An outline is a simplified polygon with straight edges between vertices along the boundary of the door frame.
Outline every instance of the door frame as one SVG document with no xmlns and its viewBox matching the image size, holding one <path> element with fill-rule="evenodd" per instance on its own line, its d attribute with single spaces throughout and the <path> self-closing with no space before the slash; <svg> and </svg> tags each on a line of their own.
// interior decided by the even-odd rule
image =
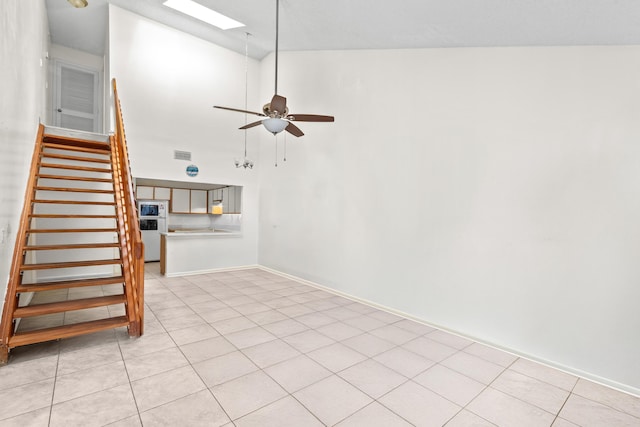
<svg viewBox="0 0 640 427">
<path fill-rule="evenodd" d="M 54 61 L 53 73 L 52 110 L 52 121 L 55 126 L 60 127 L 57 112 L 61 95 L 61 68 L 63 67 L 83 72 L 94 74 L 94 109 L 96 118 L 93 133 L 102 133 L 104 124 L 103 105 L 102 99 L 103 95 L 101 88 L 102 86 L 102 71 L 97 69 L 55 58 Z"/>
</svg>

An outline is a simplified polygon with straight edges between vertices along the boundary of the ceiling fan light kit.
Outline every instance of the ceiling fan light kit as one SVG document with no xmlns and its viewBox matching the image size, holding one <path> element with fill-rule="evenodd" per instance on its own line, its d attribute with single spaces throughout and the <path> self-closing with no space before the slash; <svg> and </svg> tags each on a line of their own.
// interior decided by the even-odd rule
<svg viewBox="0 0 640 427">
<path fill-rule="evenodd" d="M 88 6 L 88 1 L 86 0 L 68 0 L 68 1 L 73 7 L 78 8 L 83 8 L 87 6 Z"/>
<path fill-rule="evenodd" d="M 283 119 L 279 118 L 268 118 L 263 120 L 262 119 L 262 124 L 267 130 L 275 135 L 281 132 L 286 129 L 289 124 L 289 122 Z"/>
<path fill-rule="evenodd" d="M 213 106 L 215 108 L 255 115 L 263 118 L 255 122 L 244 125 L 239 129 L 244 130 L 261 124 L 271 133 L 275 135 L 285 130 L 289 133 L 297 137 L 305 135 L 292 121 L 317 122 L 334 122 L 334 116 L 307 114 L 290 114 L 286 104 L 286 98 L 278 94 L 278 56 L 279 52 L 278 45 L 279 23 L 279 0 L 276 0 L 276 32 L 275 55 L 275 92 L 270 102 L 264 105 L 262 112 L 255 112 L 251 111 L 233 108 L 220 106 Z"/>
</svg>

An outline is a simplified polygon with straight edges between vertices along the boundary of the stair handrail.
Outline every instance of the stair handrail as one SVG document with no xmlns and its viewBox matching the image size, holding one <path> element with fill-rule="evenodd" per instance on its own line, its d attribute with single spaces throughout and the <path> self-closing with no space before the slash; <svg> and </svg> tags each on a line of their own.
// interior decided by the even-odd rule
<svg viewBox="0 0 640 427">
<path fill-rule="evenodd" d="M 117 90 L 116 78 L 112 82 L 115 125 L 112 147 L 115 159 L 114 166 L 114 176 L 117 188 L 116 195 L 116 201 L 119 212 L 118 217 L 121 221 L 118 228 L 121 235 L 121 249 L 123 257 L 123 272 L 125 276 L 125 287 L 129 286 L 131 292 L 127 292 L 128 303 L 127 307 L 129 319 L 135 322 L 130 328 L 129 333 L 132 336 L 142 335 L 144 328 L 144 246 L 141 233 L 129 159 L 120 101 Z"/>
<path fill-rule="evenodd" d="M 35 187 L 36 177 L 41 157 L 44 131 L 44 125 L 39 123 L 29 175 L 25 192 L 25 199 L 16 236 L 9 280 L 6 290 L 5 301 L 2 316 L 0 323 L 0 365 L 7 363 L 9 347 L 9 339 L 14 335 L 13 312 L 18 304 L 18 295 L 16 291 L 20 283 L 20 267 L 25 255 L 24 248 L 26 244 L 26 237 L 29 226 L 29 214 L 31 205 L 33 202 L 35 193 L 33 190 Z"/>
</svg>

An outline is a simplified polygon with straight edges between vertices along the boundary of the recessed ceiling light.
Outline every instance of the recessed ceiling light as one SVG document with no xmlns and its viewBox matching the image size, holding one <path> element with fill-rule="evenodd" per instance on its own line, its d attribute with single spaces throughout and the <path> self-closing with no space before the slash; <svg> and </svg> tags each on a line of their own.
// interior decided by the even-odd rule
<svg viewBox="0 0 640 427">
<path fill-rule="evenodd" d="M 245 25 L 193 1 L 189 0 L 168 0 L 163 3 L 164 5 L 178 11 L 210 24 L 224 30 L 241 27 L 245 26 Z"/>
</svg>

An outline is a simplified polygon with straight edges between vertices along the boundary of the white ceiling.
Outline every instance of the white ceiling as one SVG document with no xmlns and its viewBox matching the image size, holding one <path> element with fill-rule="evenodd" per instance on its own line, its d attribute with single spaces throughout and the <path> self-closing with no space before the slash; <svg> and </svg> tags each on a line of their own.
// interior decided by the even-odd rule
<svg viewBox="0 0 640 427">
<path fill-rule="evenodd" d="M 405 48 L 513 46 L 620 45 L 640 44 L 640 0 L 397 0 L 280 0 L 280 50 L 394 49 Z M 249 55 L 259 59 L 275 49 L 275 0 L 196 0 L 202 4 L 246 24 L 244 28 L 222 31 L 163 6 L 163 0 L 90 0 L 87 8 L 75 9 L 65 0 L 46 0 L 52 42 L 99 55 L 104 53 L 109 3 L 241 53 L 245 51 L 245 33 L 249 31 Z"/>
</svg>

